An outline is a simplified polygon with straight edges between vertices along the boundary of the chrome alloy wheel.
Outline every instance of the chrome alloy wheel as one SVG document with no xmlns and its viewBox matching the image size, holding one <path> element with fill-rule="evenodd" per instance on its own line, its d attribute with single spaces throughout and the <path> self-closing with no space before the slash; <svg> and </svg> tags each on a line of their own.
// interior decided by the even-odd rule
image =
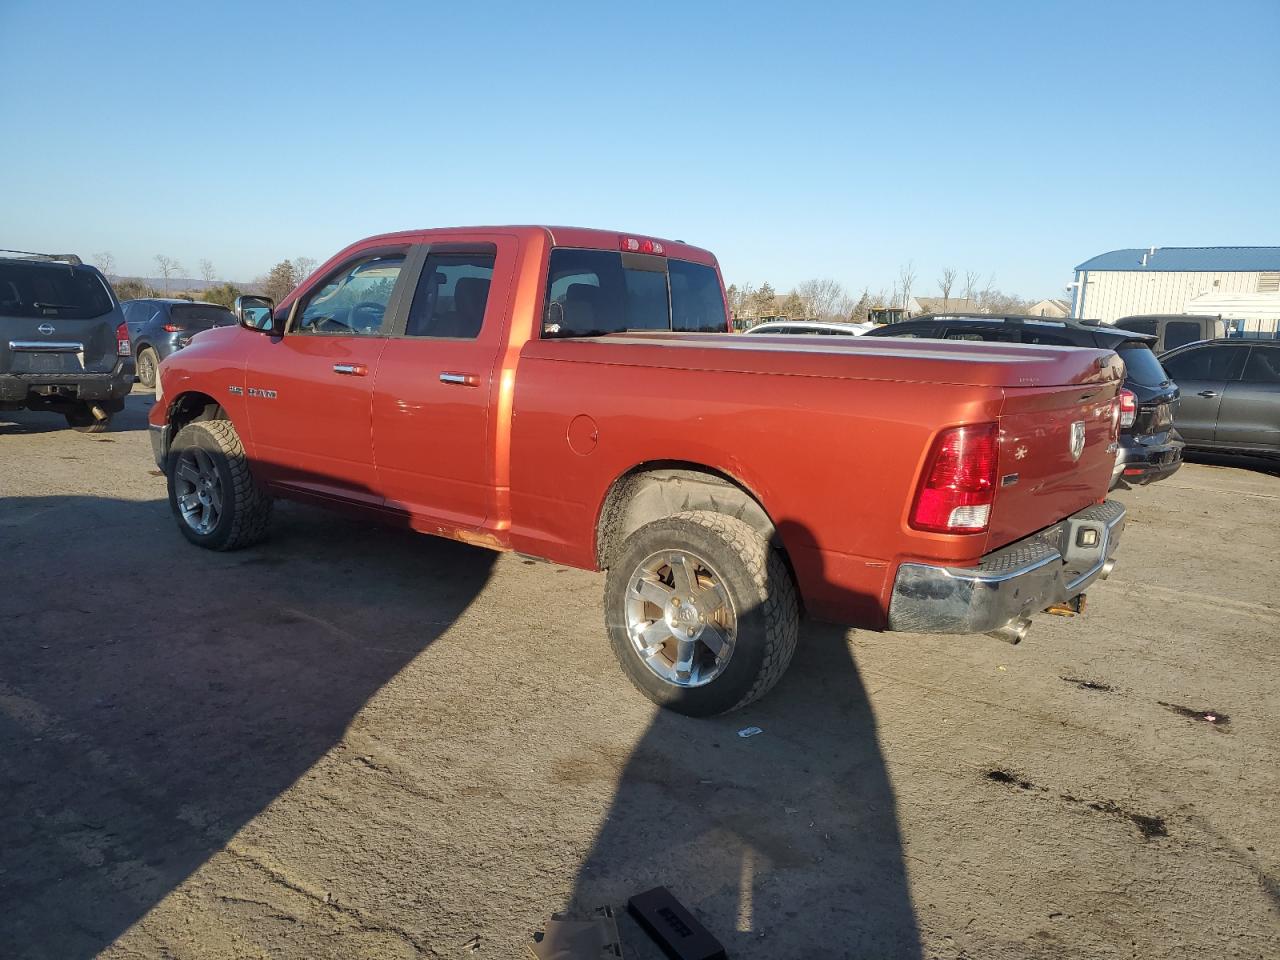
<svg viewBox="0 0 1280 960">
<path fill-rule="evenodd" d="M 698 687 L 712 682 L 723 672 L 731 658 L 736 637 L 736 615 L 721 576 L 704 560 L 684 550 L 663 550 L 643 560 L 630 577 L 626 595 L 626 623 L 633 650 L 646 667 L 661 679 L 678 687 Z"/>
<path fill-rule="evenodd" d="M 216 529 L 222 512 L 222 498 L 221 481 L 213 459 L 208 452 L 197 447 L 189 447 L 181 452 L 175 468 L 175 490 L 177 502 L 184 522 L 195 532 L 202 535 L 208 535 Z"/>
</svg>

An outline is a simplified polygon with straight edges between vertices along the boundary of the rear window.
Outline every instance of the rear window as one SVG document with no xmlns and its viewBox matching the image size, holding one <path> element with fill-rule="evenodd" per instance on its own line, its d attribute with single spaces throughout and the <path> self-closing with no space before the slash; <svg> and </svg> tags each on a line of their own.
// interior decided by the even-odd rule
<svg viewBox="0 0 1280 960">
<path fill-rule="evenodd" d="M 1166 324 L 1164 338 L 1164 349 L 1171 350 L 1177 347 L 1204 339 L 1199 322 L 1191 321 L 1171 321 Z"/>
<path fill-rule="evenodd" d="M 1152 335 L 1157 334 L 1157 322 L 1153 319 L 1142 320 L 1140 319 L 1121 319 L 1115 323 L 1117 328 L 1131 332 Z"/>
<path fill-rule="evenodd" d="M 175 322 L 183 322 L 190 323 L 201 322 L 216 326 L 232 325 L 236 323 L 234 315 L 228 310 L 219 306 L 203 304 L 192 304 L 188 305 L 175 305 L 171 307 L 170 312 L 171 319 Z"/>
<path fill-rule="evenodd" d="M 1126 365 L 1126 378 L 1140 385 L 1156 387 L 1168 381 L 1169 377 L 1156 356 L 1146 343 L 1134 341 L 1120 344 L 1116 351 Z"/>
<path fill-rule="evenodd" d="M 99 274 L 91 268 L 49 263 L 0 262 L 0 314 L 17 317 L 40 318 L 89 319 L 109 313 L 114 308 L 111 296 Z"/>
<path fill-rule="evenodd" d="M 631 331 L 726 332 L 727 326 L 725 306 L 719 276 L 714 268 L 686 261 L 641 254 L 556 247 L 550 255 L 548 285 L 542 333 L 544 337 L 584 337 Z"/>
</svg>

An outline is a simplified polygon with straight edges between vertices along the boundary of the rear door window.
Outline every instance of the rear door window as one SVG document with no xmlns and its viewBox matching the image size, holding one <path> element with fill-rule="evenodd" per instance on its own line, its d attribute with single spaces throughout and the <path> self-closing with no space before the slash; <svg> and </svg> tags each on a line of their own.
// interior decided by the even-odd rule
<svg viewBox="0 0 1280 960">
<path fill-rule="evenodd" d="M 109 313 L 113 308 L 112 299 L 104 283 L 96 271 L 63 263 L 23 262 L 0 262 L 0 314 L 12 317 L 62 319 L 90 319 Z"/>
<path fill-rule="evenodd" d="M 491 252 L 429 253 L 417 285 L 409 315 L 406 331 L 407 336 L 434 338 L 477 339 L 482 328 L 495 262 L 495 253 Z"/>
<path fill-rule="evenodd" d="M 1249 347 L 1245 345 L 1223 344 L 1192 349 L 1173 357 L 1168 357 L 1162 361 L 1164 368 L 1175 381 L 1211 380 L 1216 381 L 1235 380 L 1239 378 Z"/>
<path fill-rule="evenodd" d="M 550 255 L 547 293 L 542 332 L 543 337 L 584 337 L 631 331 L 726 332 L 727 324 L 723 295 L 717 271 L 704 265 L 652 255 L 557 247 Z"/>
<path fill-rule="evenodd" d="M 1199 322 L 1187 321 L 1171 321 L 1166 324 L 1164 339 L 1164 348 L 1168 350 L 1204 339 Z"/>
<path fill-rule="evenodd" d="M 1245 382 L 1275 384 L 1280 384 L 1280 348 L 1253 346 L 1241 378 Z"/>
</svg>

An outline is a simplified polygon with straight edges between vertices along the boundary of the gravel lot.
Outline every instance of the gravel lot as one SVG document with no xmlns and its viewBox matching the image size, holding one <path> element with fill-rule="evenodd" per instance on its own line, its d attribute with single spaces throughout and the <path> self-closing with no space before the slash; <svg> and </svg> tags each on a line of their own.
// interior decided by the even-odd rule
<svg viewBox="0 0 1280 960">
<path fill-rule="evenodd" d="M 610 657 L 600 619 L 601 576 L 371 526 L 299 506 L 283 506 L 268 545 L 221 556 L 190 548 L 175 529 L 149 453 L 144 417 L 151 396 L 137 393 L 113 433 L 79 436 L 50 415 L 0 414 L 0 849 L 0 954 L 9 957 L 516 957 L 553 911 L 615 903 L 659 883 L 669 886 L 726 945 L 731 958 L 1280 957 L 1280 599 L 1280 476 L 1262 470 L 1193 463 L 1164 484 L 1124 494 L 1131 518 L 1115 575 L 1093 591 L 1085 619 L 1040 618 L 1024 645 L 807 627 L 791 672 L 763 703 L 711 722 L 660 714 L 628 686 Z M 627 938 L 628 958 L 654 956 Z"/>
</svg>

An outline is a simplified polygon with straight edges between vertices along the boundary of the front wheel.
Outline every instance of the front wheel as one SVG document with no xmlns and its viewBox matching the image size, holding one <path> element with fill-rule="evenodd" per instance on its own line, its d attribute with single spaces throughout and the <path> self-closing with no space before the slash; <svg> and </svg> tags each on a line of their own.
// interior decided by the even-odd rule
<svg viewBox="0 0 1280 960">
<path fill-rule="evenodd" d="M 781 558 L 756 531 L 740 520 L 713 512 L 689 511 L 645 525 L 628 538 L 608 573 L 605 590 L 606 626 L 614 653 L 631 682 L 655 704 L 691 716 L 710 716 L 743 707 L 767 693 L 780 679 L 794 654 L 798 633 L 798 605 L 792 577 Z"/>
<path fill-rule="evenodd" d="M 261 541 L 267 537 L 273 502 L 254 482 L 243 448 L 233 425 L 225 420 L 195 421 L 182 429 L 171 444 L 166 471 L 171 509 L 184 536 L 198 546 L 220 551 L 240 549 Z"/>
</svg>

